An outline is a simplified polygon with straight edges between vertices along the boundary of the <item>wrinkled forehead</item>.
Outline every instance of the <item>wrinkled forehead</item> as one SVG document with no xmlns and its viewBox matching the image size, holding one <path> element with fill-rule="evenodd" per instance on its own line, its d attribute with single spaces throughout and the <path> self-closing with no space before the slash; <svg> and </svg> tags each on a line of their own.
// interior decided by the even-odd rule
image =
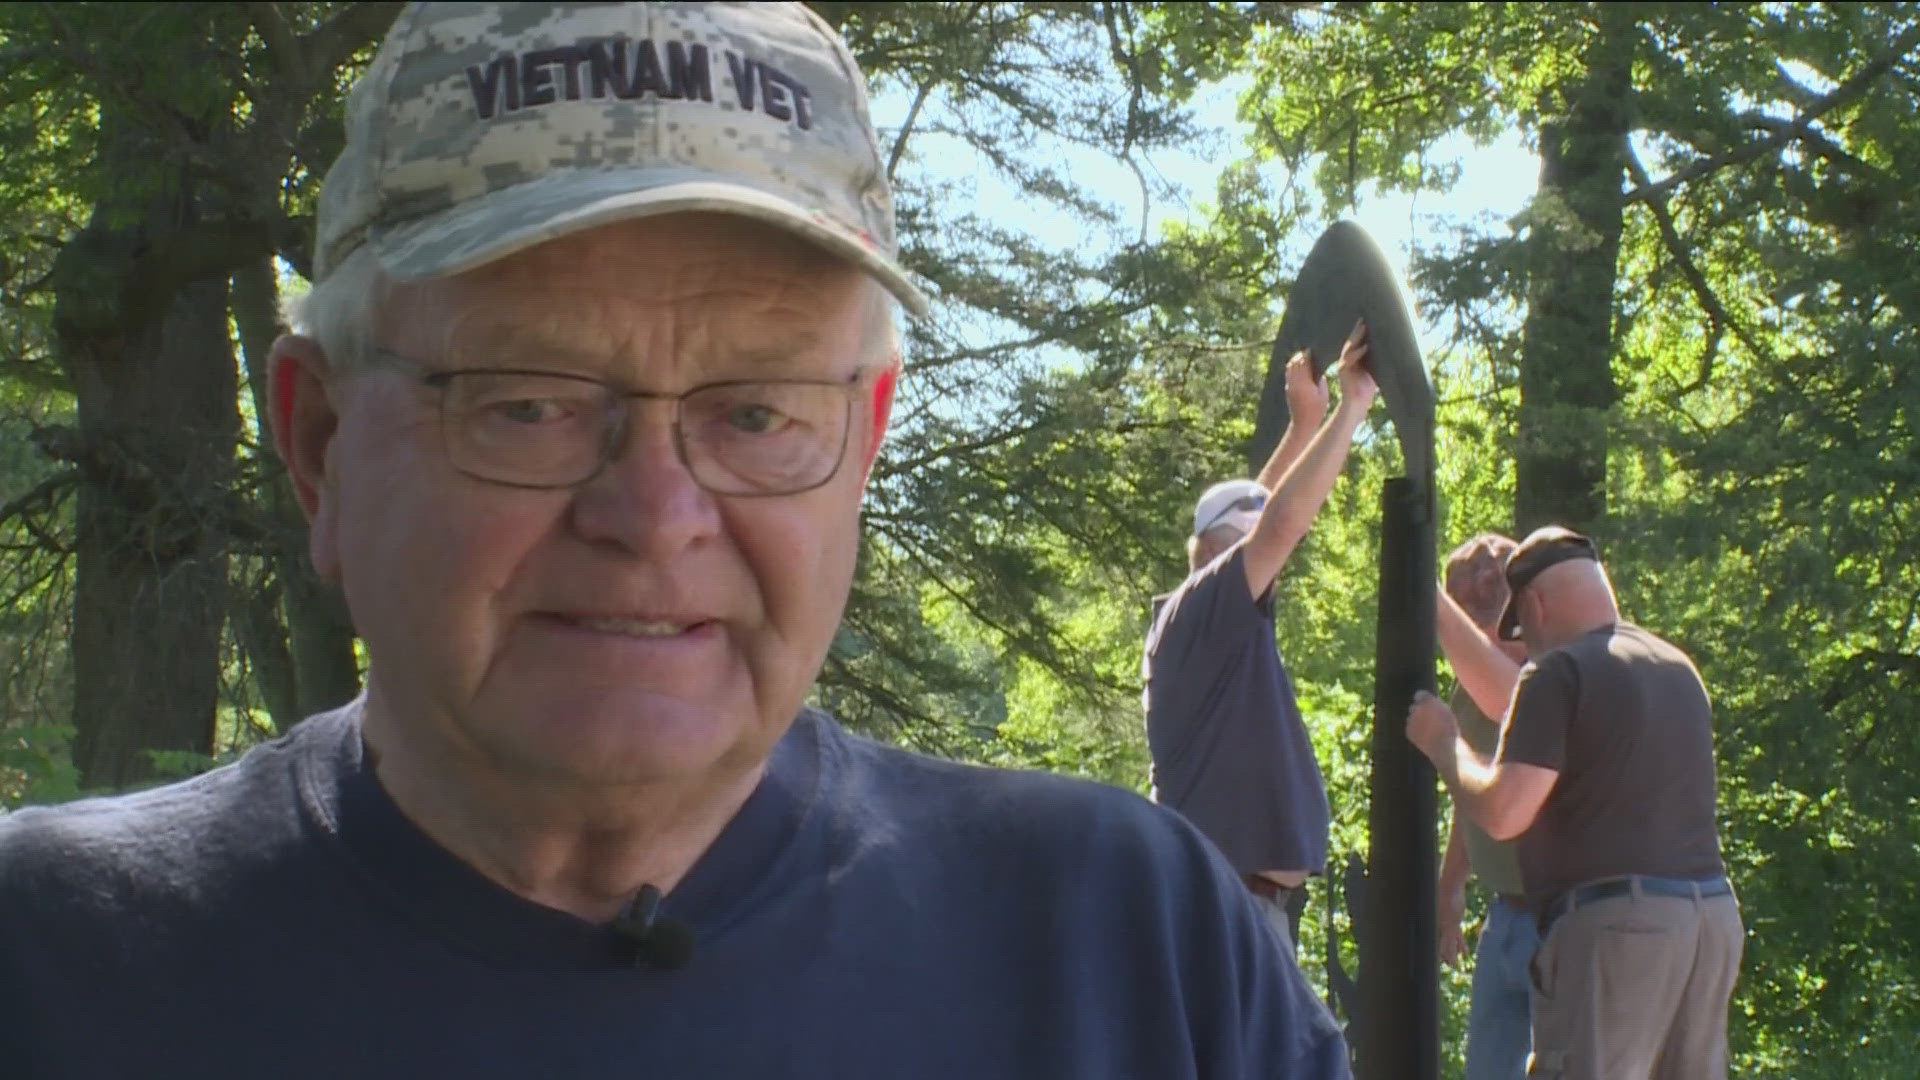
<svg viewBox="0 0 1920 1080">
<path fill-rule="evenodd" d="M 589 360 L 635 350 L 676 349 L 745 364 L 771 364 L 821 350 L 845 352 L 878 315 L 891 317 L 880 290 L 855 266 L 778 230 L 717 216 L 621 223 L 541 245 L 454 277 L 399 286 L 387 309 L 428 332 L 427 348 L 509 355 L 533 352 L 562 359 Z"/>
</svg>

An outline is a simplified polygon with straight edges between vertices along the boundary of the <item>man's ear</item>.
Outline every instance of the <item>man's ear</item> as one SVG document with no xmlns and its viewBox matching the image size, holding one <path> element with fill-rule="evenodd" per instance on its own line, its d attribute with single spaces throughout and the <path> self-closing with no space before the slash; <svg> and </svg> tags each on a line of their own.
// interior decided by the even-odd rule
<svg viewBox="0 0 1920 1080">
<path fill-rule="evenodd" d="M 1545 624 L 1546 606 L 1540 590 L 1529 588 L 1521 595 L 1521 602 L 1530 617 L 1528 621 L 1534 628 L 1543 628 Z"/>
<path fill-rule="evenodd" d="M 869 476 L 890 422 L 890 417 L 900 365 L 897 358 L 875 378 L 872 404 L 872 423 L 864 460 L 863 477 Z"/>
<path fill-rule="evenodd" d="M 328 381 L 329 364 L 318 343 L 302 335 L 282 335 L 272 346 L 269 371 L 270 420 L 275 448 L 286 469 L 297 499 L 310 527 L 310 555 L 321 578 L 332 580 L 334 559 L 327 455 L 340 420 Z"/>
</svg>

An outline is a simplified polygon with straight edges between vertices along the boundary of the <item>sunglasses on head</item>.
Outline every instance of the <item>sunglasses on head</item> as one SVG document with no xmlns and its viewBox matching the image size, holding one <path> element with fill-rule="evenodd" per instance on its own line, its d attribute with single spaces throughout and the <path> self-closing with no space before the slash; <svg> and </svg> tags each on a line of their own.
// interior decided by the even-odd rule
<svg viewBox="0 0 1920 1080">
<path fill-rule="evenodd" d="M 1259 512 L 1266 504 L 1268 497 L 1264 494 L 1254 494 L 1242 497 L 1223 507 L 1213 515 L 1208 524 L 1202 532 L 1208 531 L 1220 525 L 1223 519 L 1236 512 Z"/>
</svg>

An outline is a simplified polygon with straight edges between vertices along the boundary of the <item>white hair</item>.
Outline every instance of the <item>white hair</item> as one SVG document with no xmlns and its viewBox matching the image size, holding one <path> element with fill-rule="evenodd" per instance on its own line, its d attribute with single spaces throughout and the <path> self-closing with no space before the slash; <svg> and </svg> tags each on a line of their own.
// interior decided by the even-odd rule
<svg viewBox="0 0 1920 1080">
<path fill-rule="evenodd" d="M 370 246 L 362 245 L 354 249 L 332 273 L 314 284 L 306 294 L 288 298 L 283 305 L 286 322 L 294 331 L 315 340 L 336 372 L 348 370 L 364 364 L 373 352 L 379 306 L 392 291 L 393 285 Z"/>
<path fill-rule="evenodd" d="M 862 358 L 863 365 L 886 366 L 899 363 L 901 356 L 901 344 L 894 317 L 897 300 L 876 278 L 868 277 L 870 295 L 868 323 L 862 337 L 867 355 Z"/>
<path fill-rule="evenodd" d="M 370 246 L 362 245 L 353 250 L 341 264 L 303 295 L 290 297 L 283 302 L 283 314 L 290 328 L 315 340 L 336 371 L 349 371 L 365 363 L 372 354 L 380 306 L 391 294 L 396 283 L 384 271 Z M 887 366 L 900 354 L 899 339 L 893 316 L 895 308 L 893 296 L 875 278 L 868 277 L 867 325 L 863 333 L 866 355 L 861 358 L 862 366 Z"/>
</svg>

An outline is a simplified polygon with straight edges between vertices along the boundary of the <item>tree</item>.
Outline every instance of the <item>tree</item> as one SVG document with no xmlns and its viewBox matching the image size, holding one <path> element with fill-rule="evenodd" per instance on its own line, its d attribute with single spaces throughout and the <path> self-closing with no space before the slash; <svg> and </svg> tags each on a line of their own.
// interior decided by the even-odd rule
<svg viewBox="0 0 1920 1080">
<path fill-rule="evenodd" d="M 212 754 L 231 554 L 236 544 L 263 544 L 272 533 L 235 484 L 241 431 L 227 279 L 246 270 L 255 274 L 250 318 L 273 300 L 259 295 L 258 273 L 276 253 L 304 262 L 306 228 L 298 213 L 314 175 L 338 145 L 315 120 L 338 108 L 341 70 L 383 32 L 397 5 L 43 5 L 8 7 L 0 31 L 15 62 L 6 66 L 7 98 L 19 112 L 98 118 L 89 138 L 36 142 L 36 153 L 9 162 L 9 188 L 25 204 L 40 198 L 31 178 L 57 173 L 68 200 L 89 206 L 83 220 L 40 242 L 57 250 L 38 288 L 52 295 L 50 348 L 76 404 L 73 426 L 41 430 L 38 446 L 74 471 L 72 644 L 75 757 L 83 785 L 116 787 L 154 775 L 153 750 Z"/>
<path fill-rule="evenodd" d="M 1122 661 L 1113 645 L 1136 634 L 1153 587 L 1137 568 L 1151 564 L 1159 581 L 1179 558 L 1181 531 L 1164 511 L 1164 491 L 1199 487 L 1230 460 L 1231 446 L 1165 383 L 1211 377 L 1198 362 L 1249 319 L 1187 335 L 1194 323 L 1155 310 L 1234 309 L 1251 276 L 1178 240 L 1156 245 L 1141 227 L 1148 202 L 1166 192 L 1147 177 L 1145 156 L 1197 136 L 1182 104 L 1197 85 L 1234 64 L 1253 24 L 1228 4 L 814 4 L 841 30 L 880 94 L 910 102 L 901 123 L 881 133 L 895 184 L 904 260 L 934 287 L 937 315 L 908 327 L 903 400 L 868 503 L 866 555 L 841 639 L 822 681 L 822 700 L 855 722 L 929 748 L 1001 756 L 1007 694 L 1036 694 L 1091 725 L 1070 738 L 1101 753 L 1130 784 L 1139 776 L 1136 656 Z M 1140 183 L 1138 220 L 1077 178 L 1058 152 L 1064 146 L 1124 164 Z M 1007 221 L 996 197 L 1083 224 L 1087 244 L 1052 248 Z M 957 175 L 948 163 L 963 156 L 980 162 L 981 177 Z M 1215 276 L 1177 278 L 1183 268 Z"/>
</svg>

